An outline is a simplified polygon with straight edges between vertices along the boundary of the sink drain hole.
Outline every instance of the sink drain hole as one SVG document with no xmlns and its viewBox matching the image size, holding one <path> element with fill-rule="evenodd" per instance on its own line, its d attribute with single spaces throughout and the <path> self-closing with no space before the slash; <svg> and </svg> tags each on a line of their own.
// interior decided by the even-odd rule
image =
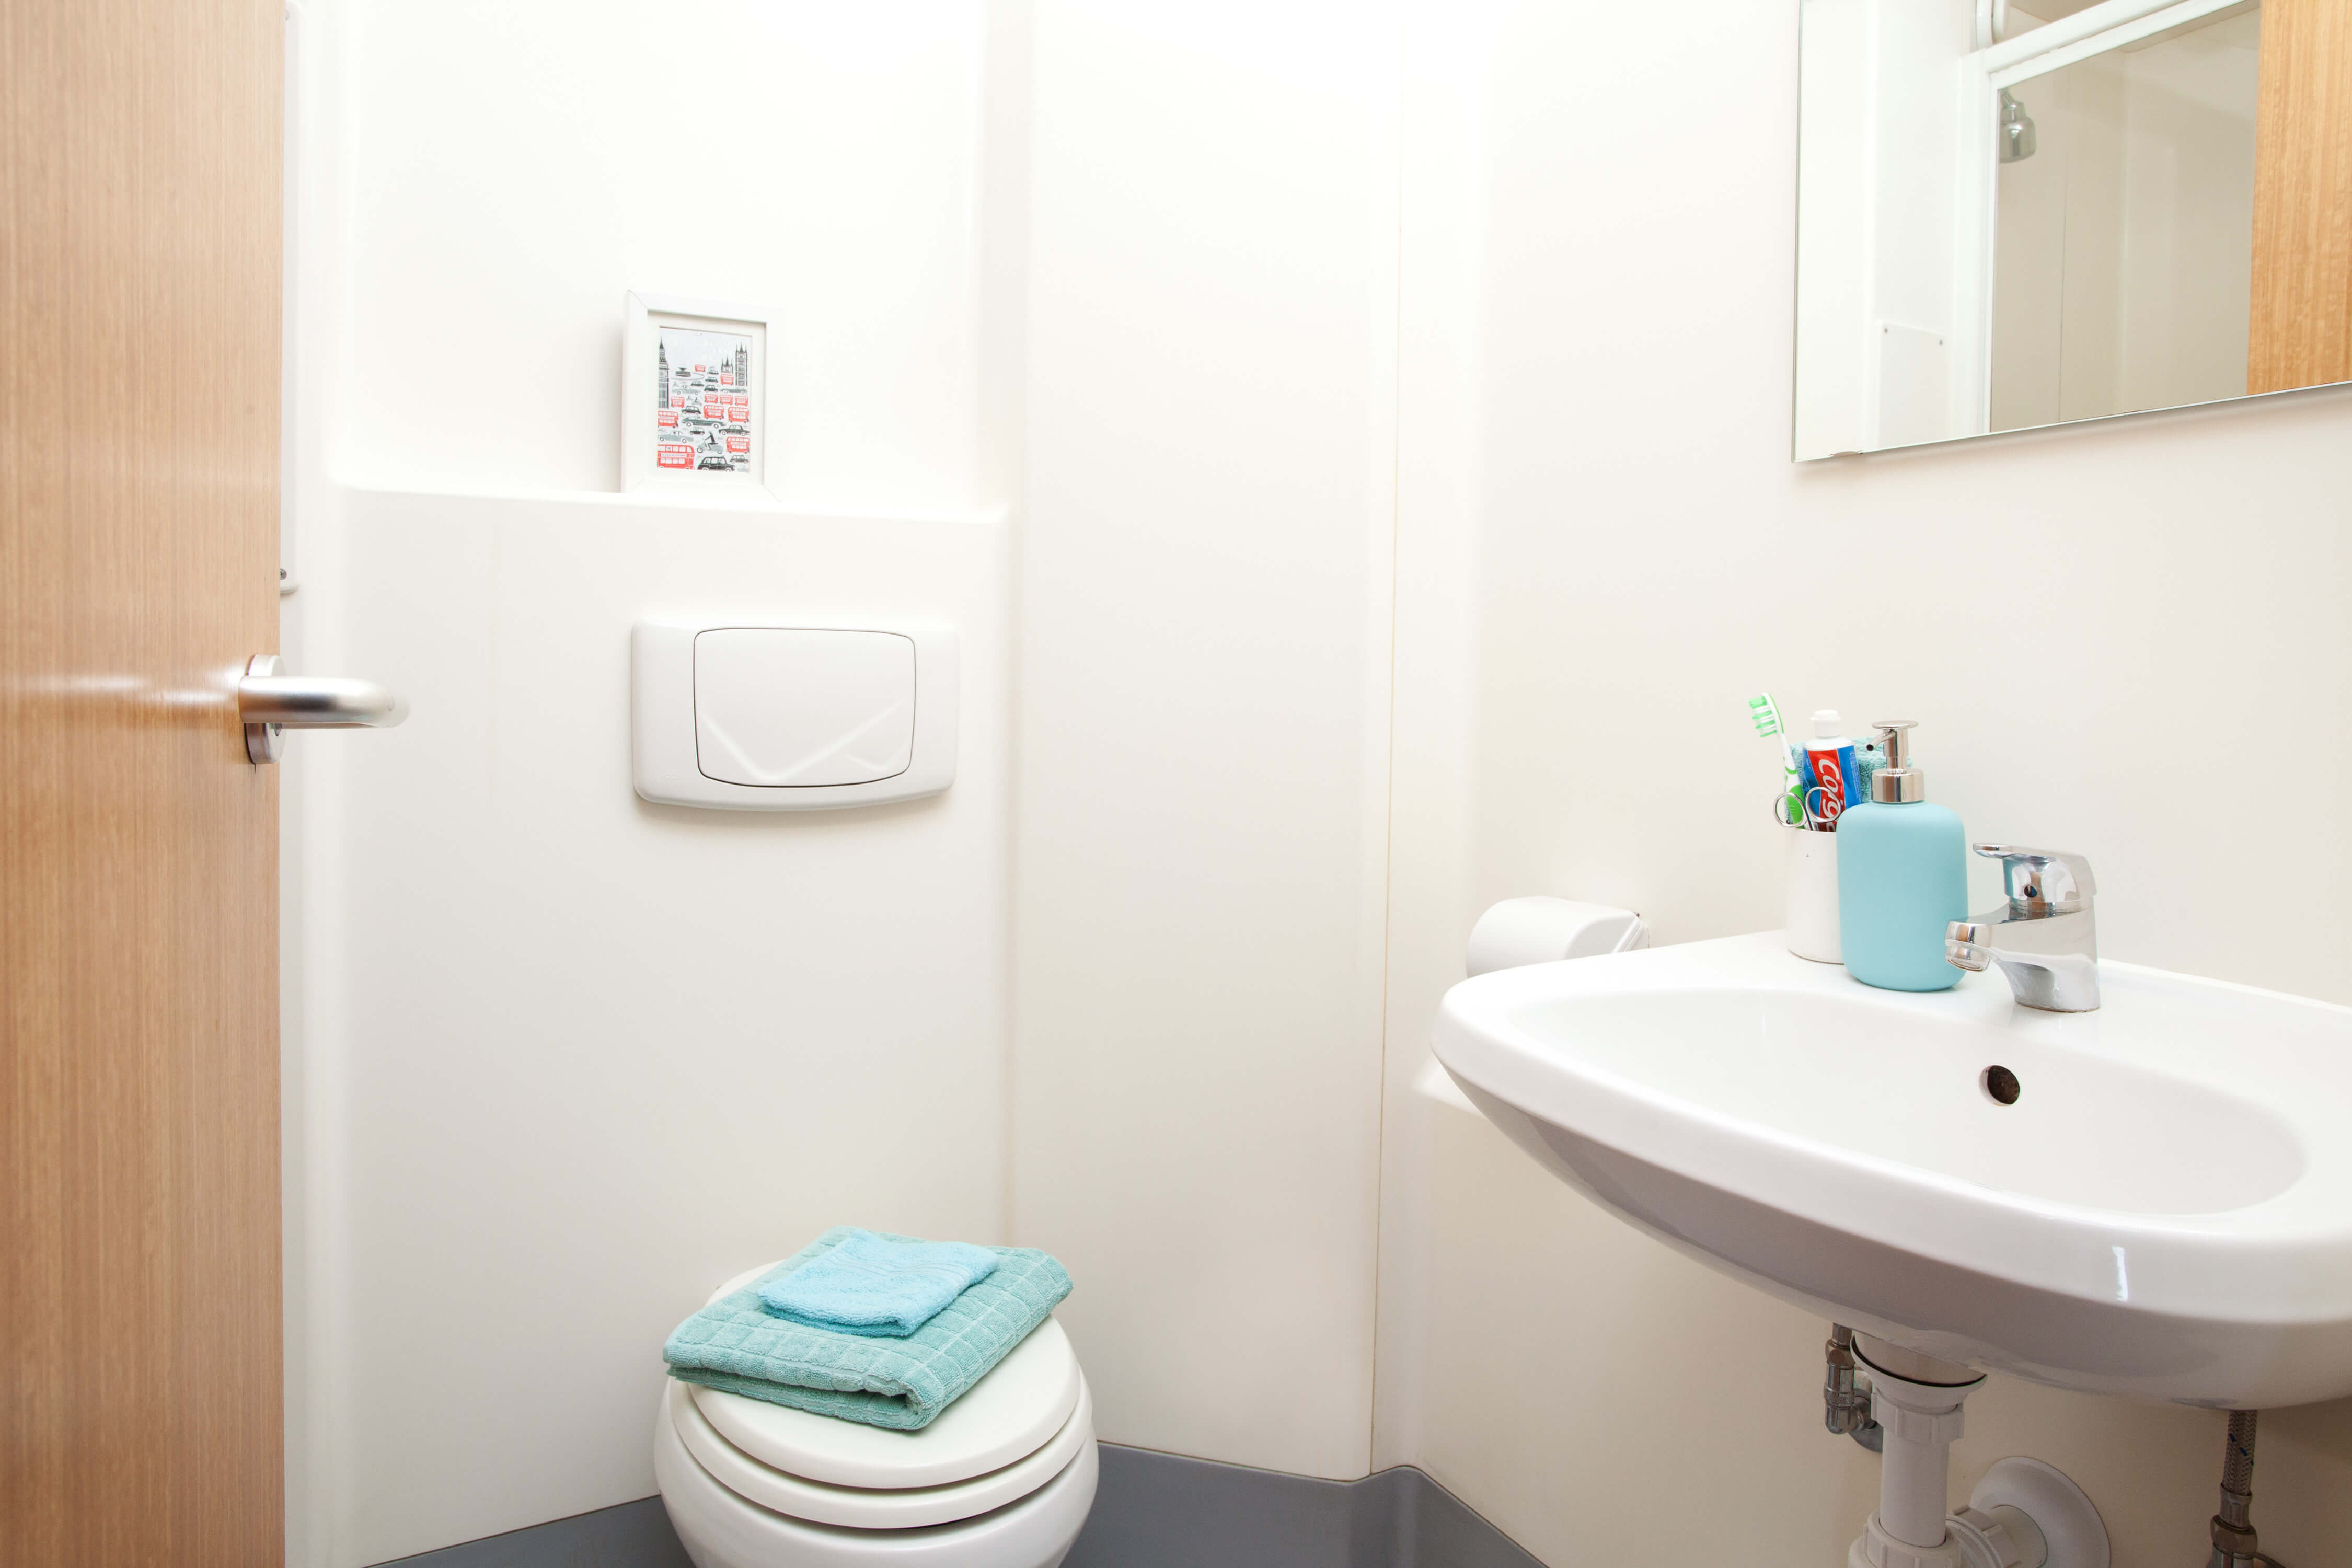
<svg viewBox="0 0 2352 1568">
<path fill-rule="evenodd" d="M 2015 1104 L 2021 1093 L 2021 1082 L 2012 1071 L 2005 1067 L 1997 1065 L 1986 1068 L 1979 1077 L 1979 1086 L 1991 1100 L 2003 1106 Z"/>
</svg>

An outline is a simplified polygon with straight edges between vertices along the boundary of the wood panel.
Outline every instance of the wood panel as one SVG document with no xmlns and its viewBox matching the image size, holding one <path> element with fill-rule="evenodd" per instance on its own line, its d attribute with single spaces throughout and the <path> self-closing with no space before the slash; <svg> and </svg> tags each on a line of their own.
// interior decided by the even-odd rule
<svg viewBox="0 0 2352 1568">
<path fill-rule="evenodd" d="M 2258 393 L 2352 379 L 2352 0 L 2266 0 L 2263 5 L 2248 391 Z"/>
<path fill-rule="evenodd" d="M 10 0 L 0 13 L 0 1562 L 51 1568 L 244 1568 L 281 1561 L 283 1543 L 275 774 L 243 759 L 232 686 L 247 655 L 275 649 L 283 12 L 278 0 Z"/>
</svg>

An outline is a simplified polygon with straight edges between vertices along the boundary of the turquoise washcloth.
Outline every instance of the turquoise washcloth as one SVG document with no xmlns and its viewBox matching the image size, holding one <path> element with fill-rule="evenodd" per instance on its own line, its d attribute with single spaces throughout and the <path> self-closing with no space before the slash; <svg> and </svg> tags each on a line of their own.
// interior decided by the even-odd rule
<svg viewBox="0 0 2352 1568">
<path fill-rule="evenodd" d="M 986 1247 L 954 1242 L 908 1242 L 854 1228 L 835 1247 L 790 1272 L 763 1281 L 758 1290 L 767 1308 L 777 1316 L 805 1326 L 870 1337 L 905 1337 L 914 1332 L 969 1287 L 988 1277 L 997 1267 L 996 1255 Z"/>
<path fill-rule="evenodd" d="M 856 1232 L 837 1226 L 751 1284 L 726 1294 L 678 1325 L 663 1348 L 672 1375 L 692 1383 L 806 1411 L 899 1430 L 919 1430 L 964 1393 L 1045 1320 L 1071 1289 L 1070 1278 L 1055 1258 L 1031 1248 L 993 1248 L 996 1268 L 904 1339 L 864 1337 L 793 1323 L 766 1310 L 760 1289 L 833 1249 Z"/>
</svg>

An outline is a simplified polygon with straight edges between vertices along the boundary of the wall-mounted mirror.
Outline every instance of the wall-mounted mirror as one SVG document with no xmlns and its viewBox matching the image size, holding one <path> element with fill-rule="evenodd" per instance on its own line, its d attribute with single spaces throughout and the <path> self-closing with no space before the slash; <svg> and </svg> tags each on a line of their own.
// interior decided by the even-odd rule
<svg viewBox="0 0 2352 1568">
<path fill-rule="evenodd" d="M 1795 455 L 1801 460 L 2352 380 L 2352 0 L 1803 0 Z"/>
</svg>

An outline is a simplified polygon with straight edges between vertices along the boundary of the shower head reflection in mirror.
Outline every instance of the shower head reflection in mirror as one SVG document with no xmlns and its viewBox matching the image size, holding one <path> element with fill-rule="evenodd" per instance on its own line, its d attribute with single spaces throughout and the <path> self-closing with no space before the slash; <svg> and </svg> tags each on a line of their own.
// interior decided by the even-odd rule
<svg viewBox="0 0 2352 1568">
<path fill-rule="evenodd" d="M 2352 159 L 2352 100 L 2335 87 L 2352 75 L 2352 31 L 2333 24 L 2342 0 L 2016 0 L 1994 16 L 1980 0 L 1802 0 L 1799 280 L 1794 457 L 1808 459 L 2352 380 L 2352 193 L 2326 174 Z"/>
</svg>

